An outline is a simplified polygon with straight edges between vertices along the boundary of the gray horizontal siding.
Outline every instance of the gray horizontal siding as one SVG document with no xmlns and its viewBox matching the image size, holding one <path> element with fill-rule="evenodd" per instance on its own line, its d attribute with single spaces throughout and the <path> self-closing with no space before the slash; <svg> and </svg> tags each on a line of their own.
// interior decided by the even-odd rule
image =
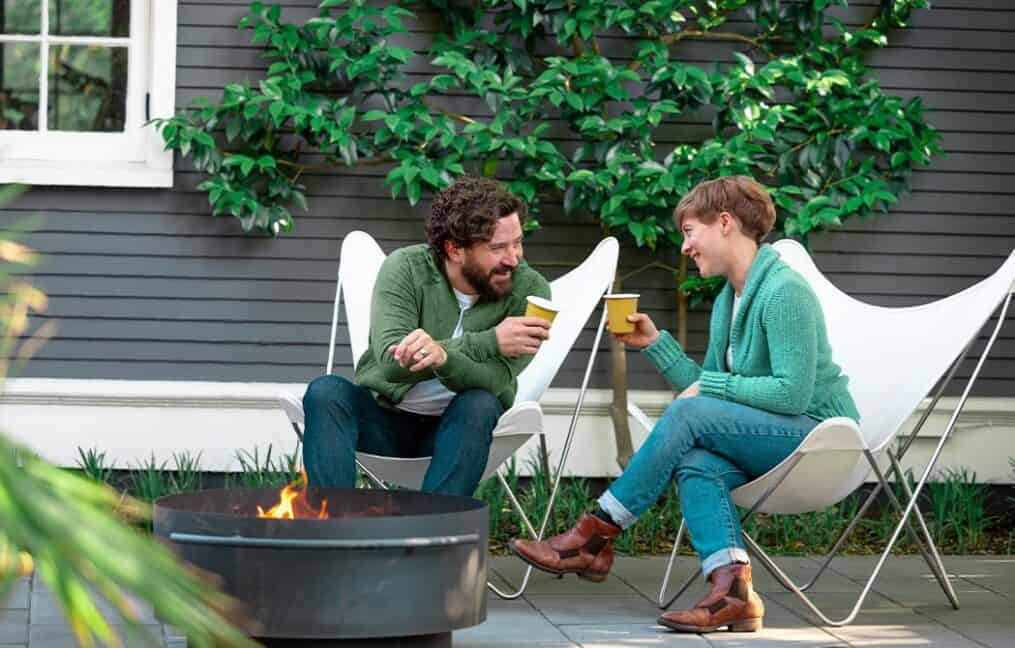
<svg viewBox="0 0 1015 648">
<path fill-rule="evenodd" d="M 47 314 L 34 321 L 57 320 L 58 333 L 25 368 L 23 375 L 50 377 L 246 381 L 305 381 L 321 372 L 326 354 L 338 249 L 344 236 L 356 228 L 372 232 L 386 251 L 420 240 L 427 201 L 414 208 L 390 199 L 382 181 L 384 168 L 306 173 L 311 211 L 298 216 L 295 232 L 278 240 L 241 235 L 234 220 L 209 218 L 206 196 L 195 189 L 201 178 L 186 161 L 178 160 L 173 190 L 144 190 L 38 187 L 0 212 L 0 224 L 7 226 L 37 215 L 43 223 L 25 239 L 45 255 L 33 274 L 52 300 Z M 913 176 L 914 191 L 887 215 L 849 222 L 842 229 L 813 238 L 816 260 L 836 285 L 858 298 L 890 307 L 924 303 L 963 289 L 996 269 L 1015 245 L 1015 188 L 1015 6 L 1006 0 L 936 0 L 934 10 L 915 13 L 912 28 L 893 34 L 891 47 L 871 54 L 869 62 L 883 89 L 903 97 L 922 96 L 933 123 L 943 132 L 947 155 Z M 235 29 L 249 0 L 181 1 L 178 30 L 177 105 L 185 108 L 196 96 L 216 96 L 225 83 L 259 80 L 268 64 L 248 32 Z M 588 221 L 564 221 L 550 204 L 545 228 L 526 241 L 526 256 L 551 279 L 563 271 L 559 264 L 578 263 L 601 236 L 597 225 Z M 644 272 L 626 288 L 642 292 L 644 306 L 662 327 L 676 328 L 677 316 L 671 277 L 663 271 Z M 983 395 L 1011 395 L 1015 390 L 1015 330 L 1007 327 L 976 393 Z M 423 80 L 429 69 L 425 53 L 434 17 L 421 14 L 405 44 L 420 53 L 408 80 Z M 556 381 L 557 386 L 576 386 L 594 339 L 590 322 Z M 698 114 L 666 126 L 661 141 L 681 142 L 708 134 L 710 114 Z M 691 42 L 681 52 L 689 62 L 731 61 L 735 46 Z M 630 384 L 638 389 L 666 387 L 640 354 L 629 354 Z M 694 311 L 688 321 L 690 351 L 700 357 L 707 339 L 708 312 Z M 285 1 L 284 18 L 299 19 L 316 14 L 316 1 Z M 621 267 L 633 270 L 653 258 L 651 252 L 627 247 L 622 252 Z M 622 58 L 630 55 L 630 41 L 610 35 L 602 40 L 605 52 Z M 337 370 L 347 374 L 352 369 L 344 327 L 339 327 Z M 874 4 L 868 0 L 839 13 L 850 24 L 862 24 Z M 461 97 L 455 109 L 483 118 L 490 114 L 484 103 Z M 608 355 L 603 345 L 593 385 L 606 387 Z M 551 132 L 568 148 L 572 137 L 560 123 Z M 732 20 L 729 29 L 747 29 L 745 22 Z M 958 374 L 969 375 L 969 363 Z"/>
</svg>

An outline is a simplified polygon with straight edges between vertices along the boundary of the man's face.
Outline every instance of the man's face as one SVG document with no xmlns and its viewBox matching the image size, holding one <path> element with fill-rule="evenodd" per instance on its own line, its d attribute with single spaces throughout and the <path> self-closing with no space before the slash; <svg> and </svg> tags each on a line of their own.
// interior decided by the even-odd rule
<svg viewBox="0 0 1015 648">
<path fill-rule="evenodd" d="M 488 241 L 479 243 L 463 250 L 464 255 L 462 269 L 462 275 L 479 295 L 488 299 L 502 299 L 512 292 L 512 274 L 523 256 L 523 249 L 522 245 L 523 231 L 516 213 L 498 219 L 492 238 Z"/>
</svg>

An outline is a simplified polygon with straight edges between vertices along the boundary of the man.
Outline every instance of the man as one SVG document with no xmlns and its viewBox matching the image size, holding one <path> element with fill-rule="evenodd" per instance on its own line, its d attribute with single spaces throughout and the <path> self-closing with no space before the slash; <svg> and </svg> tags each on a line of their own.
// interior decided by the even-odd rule
<svg viewBox="0 0 1015 648">
<path fill-rule="evenodd" d="M 464 176 L 436 197 L 426 223 L 427 243 L 398 249 L 382 263 L 374 290 L 368 348 L 357 364 L 354 382 L 332 374 L 312 380 L 303 398 L 305 415 L 304 460 L 311 486 L 353 487 L 355 483 L 355 451 L 398 457 L 433 456 L 422 485 L 422 491 L 472 495 L 486 466 L 493 431 L 501 414 L 512 405 L 517 387 L 516 378 L 548 336 L 550 325 L 540 318 L 523 317 L 527 296 L 551 297 L 547 281 L 523 261 L 522 237 L 527 206 L 492 180 Z"/>
</svg>

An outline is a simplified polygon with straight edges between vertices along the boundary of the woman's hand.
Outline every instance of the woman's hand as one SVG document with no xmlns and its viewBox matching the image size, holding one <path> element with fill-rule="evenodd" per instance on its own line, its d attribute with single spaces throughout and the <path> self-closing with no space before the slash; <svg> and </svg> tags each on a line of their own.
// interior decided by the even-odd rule
<svg viewBox="0 0 1015 648">
<path fill-rule="evenodd" d="M 700 396 L 699 381 L 695 381 L 681 392 L 676 398 L 678 399 L 695 397 Z"/>
<path fill-rule="evenodd" d="M 659 336 L 659 331 L 649 316 L 643 313 L 635 313 L 627 317 L 627 321 L 635 324 L 635 331 L 628 333 L 613 333 L 614 337 L 625 344 L 639 348 L 643 348 L 655 342 Z"/>
</svg>

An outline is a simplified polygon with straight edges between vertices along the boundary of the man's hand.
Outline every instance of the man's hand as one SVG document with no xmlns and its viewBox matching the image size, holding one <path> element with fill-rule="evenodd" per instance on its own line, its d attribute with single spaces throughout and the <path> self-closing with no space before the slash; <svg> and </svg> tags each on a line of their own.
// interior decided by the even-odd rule
<svg viewBox="0 0 1015 648">
<path fill-rule="evenodd" d="M 391 345 L 388 350 L 403 369 L 408 367 L 410 371 L 416 372 L 429 368 L 439 368 L 447 362 L 447 351 L 422 329 L 417 329 L 409 333 L 398 345 Z"/>
<path fill-rule="evenodd" d="M 694 397 L 700 396 L 699 381 L 695 381 L 681 392 L 676 398 L 678 399 Z"/>
<path fill-rule="evenodd" d="M 549 335 L 550 323 L 539 317 L 522 317 L 507 317 L 496 326 L 495 331 L 500 353 L 506 357 L 515 357 L 526 354 L 532 355 L 537 352 L 543 340 L 548 339 Z"/>
<path fill-rule="evenodd" d="M 611 333 L 614 337 L 627 345 L 633 346 L 637 348 L 643 348 L 655 342 L 659 336 L 659 331 L 649 316 L 643 313 L 635 313 L 626 317 L 627 321 L 635 324 L 635 330 L 629 333 Z"/>
</svg>

